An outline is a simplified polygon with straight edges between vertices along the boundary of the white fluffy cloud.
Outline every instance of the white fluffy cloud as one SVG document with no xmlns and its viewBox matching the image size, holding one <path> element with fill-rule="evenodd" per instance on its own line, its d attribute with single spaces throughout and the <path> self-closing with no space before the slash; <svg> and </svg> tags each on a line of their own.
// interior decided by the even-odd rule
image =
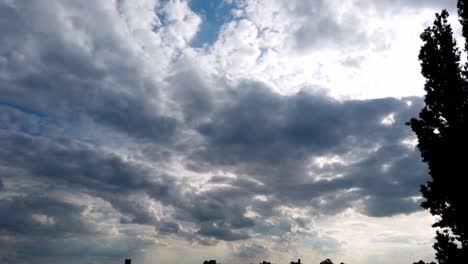
<svg viewBox="0 0 468 264">
<path fill-rule="evenodd" d="M 423 94 L 423 81 L 419 74 L 419 65 L 417 58 L 420 43 L 419 34 L 432 20 L 433 14 L 442 7 L 451 8 L 456 4 L 440 1 L 421 3 L 397 3 L 391 4 L 384 1 L 367 1 L 359 0 L 337 1 L 280 1 L 246 0 L 237 2 L 240 9 L 236 12 L 238 19 L 227 24 L 221 30 L 219 38 L 210 52 L 216 59 L 222 72 L 235 79 L 242 78 L 256 79 L 268 83 L 280 92 L 290 94 L 309 86 L 318 86 L 337 98 L 371 98 L 391 96 L 399 97 Z"/>
</svg>

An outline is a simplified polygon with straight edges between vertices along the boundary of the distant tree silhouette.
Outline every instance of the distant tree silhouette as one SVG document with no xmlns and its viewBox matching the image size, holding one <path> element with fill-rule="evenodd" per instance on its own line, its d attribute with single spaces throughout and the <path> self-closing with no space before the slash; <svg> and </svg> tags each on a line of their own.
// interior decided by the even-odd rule
<svg viewBox="0 0 468 264">
<path fill-rule="evenodd" d="M 210 260 L 208 261 L 206 260 L 202 263 L 205 264 L 217 264 L 216 260 Z"/>
<path fill-rule="evenodd" d="M 292 261 L 291 264 L 301 264 L 301 260 L 299 258 L 297 262 Z"/>
<path fill-rule="evenodd" d="M 272 264 L 270 262 L 264 261 L 259 264 Z"/>
<path fill-rule="evenodd" d="M 333 264 L 333 262 L 329 259 L 327 259 L 323 261 L 319 264 Z"/>
<path fill-rule="evenodd" d="M 423 161 L 427 163 L 431 180 L 421 187 L 422 194 L 425 199 L 421 205 L 440 218 L 433 226 L 441 229 L 436 232 L 436 242 L 433 247 L 436 251 L 436 258 L 440 264 L 461 263 L 468 263 L 468 222 L 466 201 L 468 196 L 464 182 L 468 175 L 468 68 L 466 64 L 462 70 L 460 66 L 460 52 L 453 37 L 452 29 L 447 20 L 449 13 L 444 9 L 440 14 L 437 14 L 433 26 L 427 28 L 420 36 L 424 43 L 418 56 L 421 62 L 422 74 L 426 79 L 425 89 L 426 93 L 424 107 L 421 111 L 418 119 L 414 118 L 407 122 L 417 136 L 419 141 L 418 145 Z M 464 1 L 458 0 L 458 11 L 463 28 L 463 37 L 468 37 L 468 10 Z M 468 42 L 464 49 L 468 48 Z"/>
<path fill-rule="evenodd" d="M 425 262 L 421 260 L 419 262 L 415 262 L 412 264 L 426 264 L 426 263 L 427 262 Z M 429 262 L 431 263 L 427 263 L 427 264 L 436 264 L 435 262 Z"/>
</svg>

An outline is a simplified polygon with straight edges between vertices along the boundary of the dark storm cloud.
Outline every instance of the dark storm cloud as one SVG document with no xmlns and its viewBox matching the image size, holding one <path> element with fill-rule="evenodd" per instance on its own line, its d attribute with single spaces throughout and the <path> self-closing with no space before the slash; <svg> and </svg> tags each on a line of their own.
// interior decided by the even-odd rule
<svg viewBox="0 0 468 264">
<path fill-rule="evenodd" d="M 232 104 L 219 110 L 211 120 L 201 125 L 196 129 L 207 139 L 209 148 L 196 154 L 206 162 L 217 164 L 258 163 L 260 158 L 263 164 L 278 164 L 279 159 L 285 162 L 298 160 L 287 155 L 297 153 L 298 158 L 303 158 L 310 153 L 317 155 L 332 153 L 341 154 L 350 150 L 351 145 L 359 142 L 358 146 L 369 146 L 379 144 L 384 144 L 411 136 L 411 131 L 405 127 L 404 122 L 417 111 L 419 105 L 416 98 L 407 99 L 416 103 L 409 107 L 404 100 L 392 99 L 380 99 L 364 101 L 336 101 L 326 96 L 316 95 L 305 92 L 292 96 L 282 96 L 272 92 L 269 88 L 258 83 L 244 82 L 236 91 L 232 99 Z M 384 118 L 393 113 L 396 124 L 387 127 L 381 123 Z M 224 155 L 217 155 L 225 149 Z M 285 155 L 278 155 L 280 150 Z"/>
<path fill-rule="evenodd" d="M 358 188 L 358 191 L 347 194 L 347 202 L 351 201 L 356 198 L 363 199 L 364 203 L 363 213 L 372 216 L 388 216 L 403 213 L 410 213 L 421 209 L 419 205 L 420 201 L 412 199 L 419 195 L 418 186 L 427 179 L 427 169 L 420 161 L 419 152 L 408 150 L 408 148 L 400 144 L 388 144 L 387 146 L 383 146 L 370 158 L 347 168 L 350 171 L 348 175 L 335 181 L 337 185 L 353 186 L 351 188 Z M 336 203 L 339 207 L 347 203 L 343 200 L 343 204 Z"/>
<path fill-rule="evenodd" d="M 117 263 L 126 257 L 131 256 L 136 256 L 141 250 L 155 244 L 150 240 L 146 240 L 136 234 L 120 234 L 119 236 L 105 235 L 99 235 L 95 233 L 91 235 L 85 234 L 74 234 L 70 233 L 68 237 L 62 237 L 46 238 L 42 237 L 36 238 L 22 238 L 10 243 L 1 243 L 0 256 L 0 261 L 6 261 L 4 263 L 58 263 L 112 263 Z"/>
<path fill-rule="evenodd" d="M 140 198 L 144 195 L 167 206 L 173 206 L 176 211 L 174 216 L 177 220 L 194 223 L 198 229 L 198 235 L 224 240 L 234 240 L 248 238 L 247 234 L 243 231 L 232 231 L 254 226 L 253 221 L 243 216 L 245 209 L 242 204 L 237 204 L 233 201 L 229 204 L 227 199 L 235 199 L 238 203 L 243 191 L 220 190 L 199 194 L 181 194 L 178 186 L 173 177 L 159 174 L 134 162 L 128 162 L 117 156 L 83 143 L 67 140 L 58 140 L 53 141 L 43 138 L 32 137 L 19 133 L 0 131 L 0 141 L 3 147 L 0 151 L 1 165 L 13 172 L 22 171 L 17 175 L 4 175 L 5 179 L 12 183 L 12 187 L 5 189 L 10 192 L 19 191 L 14 188 L 15 183 L 19 181 L 30 182 L 39 182 L 48 188 L 54 187 L 75 193 L 85 193 L 108 201 L 122 215 L 120 222 L 124 224 L 139 224 L 155 226 L 162 234 L 179 233 L 179 224 L 169 216 L 156 216 L 151 210 L 147 200 Z M 7 230 L 12 228 L 5 223 L 1 223 Z M 248 200 L 244 197 L 244 206 Z M 15 222 L 13 215 L 10 220 Z M 194 234 L 180 234 L 189 236 Z M 31 208 L 36 207 L 30 204 Z"/>
<path fill-rule="evenodd" d="M 0 200 L 0 212 L 3 217 L 0 220 L 0 232 L 6 234 L 35 237 L 40 236 L 51 238 L 56 238 L 64 236 L 70 236 L 78 234 L 89 234 L 98 233 L 94 226 L 83 219 L 82 214 L 86 207 L 76 205 L 53 199 L 53 198 L 40 195 L 28 195 L 26 196 L 16 196 Z"/>
<path fill-rule="evenodd" d="M 164 204 L 169 200 L 169 192 L 176 188 L 172 179 L 153 173 L 149 170 L 89 145 L 64 139 L 52 141 L 48 139 L 33 137 L 19 133 L 0 131 L 0 140 L 2 147 L 0 154 L 2 177 L 5 181 L 0 198 L 0 212 L 2 216 L 0 223 L 0 244 L 5 251 L 0 250 L 0 255 L 6 256 L 12 254 L 22 257 L 27 256 L 45 257 L 49 256 L 116 256 L 120 258 L 128 254 L 132 255 L 143 248 L 154 244 L 153 240 L 145 240 L 135 234 L 121 233 L 117 239 L 113 234 L 112 226 L 102 224 L 108 217 L 92 217 L 85 213 L 91 208 L 71 202 L 64 201 L 63 192 L 81 196 L 85 194 L 108 201 L 117 212 L 131 223 L 151 225 L 158 225 L 155 215 L 148 210 L 148 204 L 131 200 L 134 195 L 144 194 Z M 94 208 L 105 212 L 109 209 Z M 7 239 L 14 236 L 18 239 Z M 105 214 L 112 215 L 111 211 Z"/>
<path fill-rule="evenodd" d="M 39 113 L 32 112 L 27 109 L 22 109 L 15 105 L 3 104 L 0 101 L 0 128 L 7 130 L 17 130 L 22 131 L 29 134 L 34 134 L 36 135 L 44 133 L 46 131 L 51 132 L 56 125 L 53 119 Z"/>
<path fill-rule="evenodd" d="M 174 218 L 178 221 L 188 221 L 197 224 L 199 227 L 197 234 L 203 236 L 229 241 L 244 239 L 249 237 L 246 231 L 255 227 L 256 223 L 254 220 L 245 216 L 246 208 L 249 204 L 251 199 L 254 194 L 251 188 L 243 188 L 234 184 L 230 187 L 226 188 L 216 188 L 212 190 L 199 193 L 190 193 L 181 198 L 174 204 L 175 210 Z"/>
<path fill-rule="evenodd" d="M 95 189 L 101 191 L 126 193 L 130 190 L 150 190 L 155 194 L 159 192 L 162 197 L 166 196 L 168 188 L 166 182 L 158 182 L 167 180 L 167 178 L 159 177 L 149 178 L 149 172 L 142 168 L 133 164 L 124 163 L 121 158 L 84 144 L 67 140 L 53 142 L 47 139 L 35 138 L 19 134 L 10 133 L 2 131 L 0 139 L 2 143 L 2 150 L 0 150 L 1 162 L 4 166 L 20 168 L 26 171 L 32 176 L 53 180 L 55 182 L 73 185 L 77 187 L 91 190 Z M 15 156 L 10 154 L 15 152 Z"/>
<path fill-rule="evenodd" d="M 135 163 L 125 161 L 117 156 L 78 141 L 38 138 L 12 132 L 1 132 L 2 149 L 0 153 L 3 166 L 24 170 L 29 178 L 60 185 L 66 189 L 88 193 L 110 202 L 122 215 L 120 222 L 155 226 L 160 234 L 173 234 L 203 243 L 203 237 L 227 241 L 244 240 L 256 234 L 281 236 L 291 231 L 292 219 L 265 226 L 262 220 L 282 215 L 274 208 L 283 205 L 308 208 L 315 213 L 335 214 L 359 203 L 361 212 L 373 216 L 386 216 L 418 210 L 417 203 L 410 198 L 418 194 L 417 186 L 424 181 L 425 169 L 420 165 L 418 153 L 399 143 L 411 135 L 404 123 L 420 106 L 418 98 L 369 100 L 365 101 L 336 101 L 324 96 L 304 92 L 297 95 L 286 97 L 280 96 L 259 83 L 246 82 L 225 95 L 226 106 L 217 105 L 209 122 L 205 122 L 196 128 L 204 139 L 200 148 L 195 145 L 193 155 L 184 157 L 188 165 L 207 172 L 221 168 L 238 174 L 237 178 L 217 176 L 212 178 L 209 183 L 224 185 L 202 192 L 181 192 L 173 177 L 158 174 Z M 364 149 L 379 146 L 377 151 L 350 165 L 333 164 L 320 167 L 310 164 L 310 158 L 323 155 L 343 155 L 353 150 L 357 146 Z M 145 194 L 150 198 L 174 209 L 173 215 L 161 221 L 149 210 L 146 201 L 130 198 L 135 194 Z M 344 175 L 333 180 L 316 180 L 314 174 Z M 192 223 L 196 226 L 195 233 L 181 231 L 181 223 Z M 382 120 L 392 112 L 395 122 L 391 125 L 382 125 Z M 248 206 L 260 216 L 252 219 L 245 216 Z M 257 195 L 265 195 L 267 200 L 252 199 Z M 190 111 L 191 104 L 181 108 Z M 406 101 L 413 101 L 409 107 Z"/>
<path fill-rule="evenodd" d="M 227 168 L 263 184 L 261 188 L 254 187 L 251 193 L 270 195 L 276 198 L 278 203 L 297 204 L 308 204 L 311 200 L 332 198 L 332 202 L 325 204 L 331 208 L 321 208 L 335 212 L 334 207 L 341 206 L 343 210 L 359 199 L 365 202 L 368 195 L 376 197 L 374 203 L 385 205 L 380 208 L 382 212 L 370 210 L 364 212 L 373 215 L 387 215 L 418 210 L 417 203 L 408 201 L 407 197 L 418 196 L 418 184 L 424 181 L 426 171 L 420 160 L 417 152 L 405 146 L 400 142 L 412 136 L 411 131 L 403 124 L 420 109 L 420 98 L 396 99 L 384 99 L 340 102 L 321 95 L 316 95 L 304 92 L 288 97 L 278 95 L 260 84 L 245 82 L 233 93 L 232 104 L 218 111 L 210 121 L 199 126 L 198 130 L 206 139 L 207 145 L 199 151 L 195 152 L 189 163 L 193 161 L 199 169 L 211 170 L 213 166 Z M 362 156 L 363 160 L 347 165 L 336 165 L 319 168 L 311 165 L 311 158 L 322 156 L 345 155 L 354 151 L 355 158 Z M 319 174 L 327 174 L 332 176 L 343 175 L 331 180 L 321 180 L 314 177 Z M 364 151 L 377 147 L 377 152 L 368 155 L 359 152 L 359 147 Z M 395 123 L 386 125 L 381 122 L 391 114 Z M 395 205 L 398 209 L 392 210 L 390 200 L 401 202 Z M 215 181 L 224 182 L 229 180 L 217 177 Z M 358 191 L 347 192 L 354 189 Z"/>
<path fill-rule="evenodd" d="M 2 216 L 0 220 L 0 259 L 9 263 L 41 262 L 41 258 L 54 258 L 44 261 L 44 263 L 63 263 L 63 259 L 58 261 L 56 258 L 78 258 L 94 256 L 116 257 L 118 259 L 128 255 L 133 255 L 142 248 L 153 244 L 153 241 L 145 241 L 133 234 L 120 233 L 118 237 L 112 234 L 112 226 L 103 224 L 101 219 L 97 219 L 87 215 L 88 207 L 64 201 L 62 197 L 54 197 L 39 191 L 35 193 L 25 193 L 0 198 L 0 212 Z"/>
<path fill-rule="evenodd" d="M 208 236 L 227 241 L 230 241 L 241 240 L 249 238 L 248 234 L 244 232 L 237 232 L 232 230 L 229 226 L 221 225 L 220 225 L 216 223 L 210 223 L 206 222 L 208 223 L 203 223 L 197 233 L 203 236 Z"/>
<path fill-rule="evenodd" d="M 42 138 L 36 138 L 20 134 L 0 131 L 0 141 L 3 147 L 0 151 L 1 165 L 8 168 L 21 169 L 28 178 L 36 179 L 47 184 L 57 184 L 79 191 L 88 192 L 93 195 L 109 200 L 117 208 L 139 219 L 143 216 L 133 213 L 136 209 L 131 206 L 126 206 L 128 199 L 118 199 L 123 195 L 128 195 L 139 192 L 146 193 L 151 197 L 159 201 L 168 201 L 171 192 L 176 189 L 174 180 L 164 175 L 160 175 L 148 169 L 131 162 L 126 162 L 117 156 L 83 143 L 68 140 L 54 141 Z M 4 175 L 5 179 L 15 180 L 13 175 Z"/>
</svg>

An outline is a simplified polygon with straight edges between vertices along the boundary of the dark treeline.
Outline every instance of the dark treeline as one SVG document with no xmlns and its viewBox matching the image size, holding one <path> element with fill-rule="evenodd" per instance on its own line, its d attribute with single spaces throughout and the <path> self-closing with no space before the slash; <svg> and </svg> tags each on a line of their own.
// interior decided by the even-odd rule
<svg viewBox="0 0 468 264">
<path fill-rule="evenodd" d="M 215 260 L 206 260 L 202 263 L 205 264 L 222 264 L 220 263 L 219 263 Z M 335 264 L 329 259 L 323 260 L 325 261 L 320 262 L 320 264 Z M 299 258 L 297 262 L 292 261 L 290 264 L 303 264 Z M 263 261 L 258 264 L 275 264 L 267 261 Z M 125 264 L 131 264 L 131 259 L 125 259 Z M 342 262 L 341 262 L 340 264 L 346 264 Z M 420 263 L 414 263 L 417 264 L 422 264 Z M 252 264 L 254 263 L 249 263 Z"/>
<path fill-rule="evenodd" d="M 216 260 L 211 260 L 207 261 L 207 260 L 202 263 L 204 264 L 220 264 L 222 263 L 217 263 Z M 334 262 L 329 259 L 323 260 L 325 261 L 320 262 L 320 264 L 334 264 Z M 291 264 L 303 264 L 300 259 L 296 262 L 293 261 L 289 263 Z M 274 264 L 272 263 L 267 261 L 263 261 L 258 264 Z M 340 264 L 346 264 L 342 262 L 341 262 Z M 252 264 L 254 263 L 249 263 Z M 419 264 L 421 263 L 416 263 Z"/>
</svg>

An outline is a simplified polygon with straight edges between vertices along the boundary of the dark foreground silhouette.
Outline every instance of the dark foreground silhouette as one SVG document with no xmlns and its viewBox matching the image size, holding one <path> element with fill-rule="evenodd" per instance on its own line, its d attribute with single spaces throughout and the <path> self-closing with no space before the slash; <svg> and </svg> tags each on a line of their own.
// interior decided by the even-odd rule
<svg viewBox="0 0 468 264">
<path fill-rule="evenodd" d="M 203 264 L 220 264 L 222 263 L 217 263 L 216 260 L 210 260 L 208 261 L 204 261 Z M 330 260 L 331 259 L 327 259 L 321 262 L 319 263 L 321 264 L 333 264 L 335 263 Z M 299 258 L 297 262 L 292 261 L 290 264 L 303 264 L 305 263 L 301 262 L 301 258 L 300 260 Z M 271 264 L 273 263 L 266 261 L 264 261 L 259 264 Z M 341 262 L 340 264 L 346 264 L 342 262 Z M 418 264 L 423 264 L 421 263 L 415 263 Z M 429 264 L 431 264 L 430 262 Z"/>
<path fill-rule="evenodd" d="M 218 263 L 216 260 L 206 260 L 202 263 L 205 264 L 220 264 L 222 263 Z M 329 259 L 323 260 L 325 261 L 320 262 L 320 264 L 335 264 Z M 297 262 L 292 261 L 290 264 L 303 264 L 299 258 Z M 131 259 L 125 259 L 125 264 L 131 264 Z M 272 264 L 272 263 L 267 261 L 263 261 L 259 264 Z M 417 263 L 416 262 L 413 264 L 425 264 L 425 263 L 421 261 Z M 341 262 L 340 264 L 344 264 L 346 263 Z M 427 264 L 431 264 L 433 263 L 429 263 Z"/>
</svg>

